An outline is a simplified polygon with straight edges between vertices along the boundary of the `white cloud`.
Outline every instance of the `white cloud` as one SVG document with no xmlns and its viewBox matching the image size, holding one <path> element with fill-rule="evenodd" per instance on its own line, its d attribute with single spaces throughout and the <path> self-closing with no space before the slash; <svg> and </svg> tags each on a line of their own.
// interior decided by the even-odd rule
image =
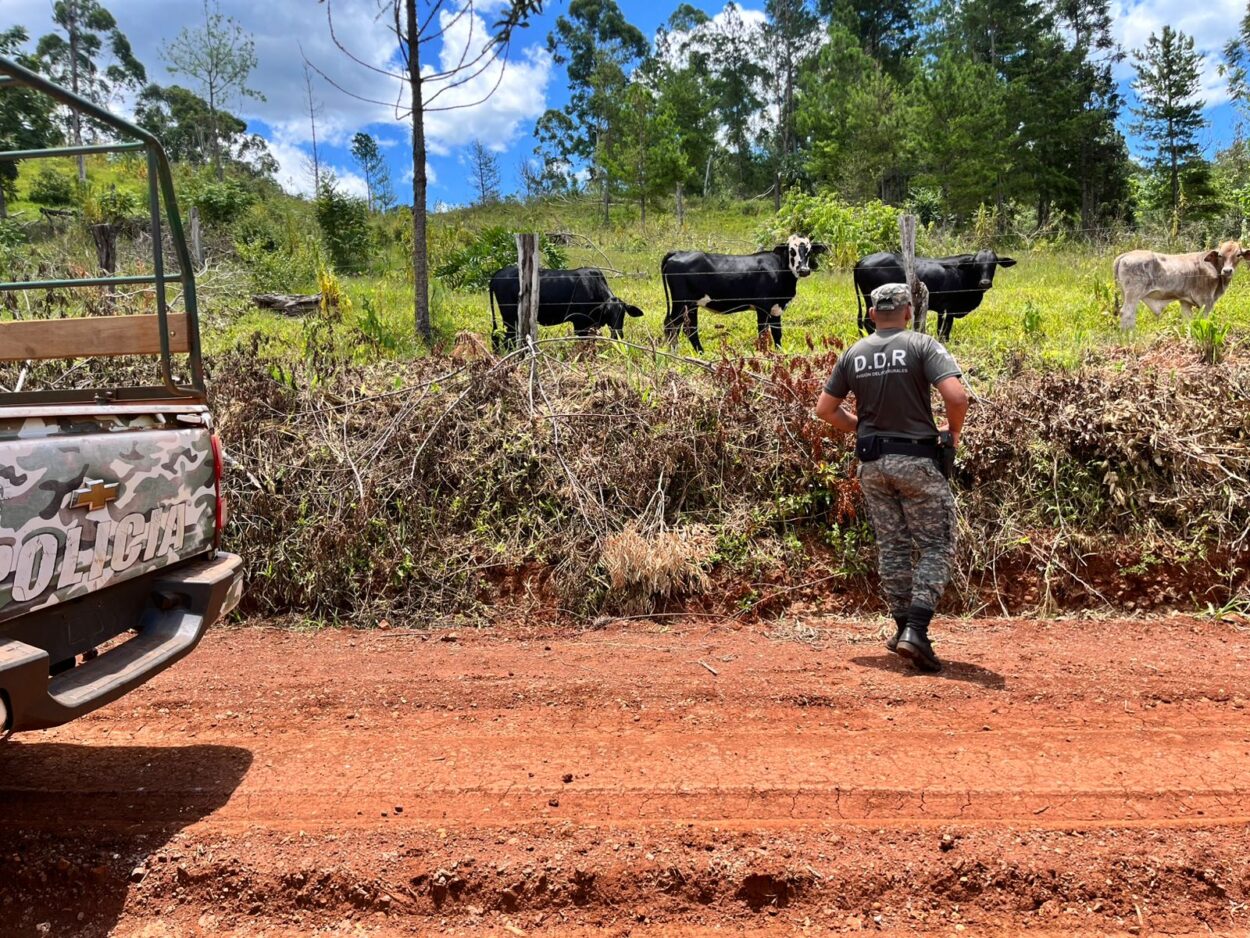
<svg viewBox="0 0 1250 938">
<path fill-rule="evenodd" d="M 277 182 L 288 192 L 308 197 L 314 195 L 314 184 L 311 167 L 311 149 L 289 140 L 276 139 L 270 142 L 270 151 L 278 163 Z M 322 160 L 321 171 L 331 170 L 338 181 L 340 188 L 350 195 L 362 198 L 367 197 L 367 185 L 362 176 L 347 168 L 331 164 Z"/>
<path fill-rule="evenodd" d="M 546 110 L 546 95 L 552 64 L 550 55 L 541 47 L 533 46 L 517 54 L 515 50 L 509 61 L 495 63 L 461 85 L 454 84 L 464 77 L 432 82 L 425 86 L 426 107 L 448 110 L 427 111 L 425 125 L 430 151 L 446 156 L 452 149 L 478 138 L 493 150 L 504 151 L 519 132 L 521 121 L 533 121 Z M 459 16 L 442 10 L 439 25 L 445 30 L 437 71 L 451 71 L 462 61 L 470 64 L 480 55 L 489 37 L 488 27 L 479 15 Z M 422 72 L 427 75 L 435 73 L 435 66 L 425 65 Z"/>
<path fill-rule="evenodd" d="M 1196 49 L 1205 55 L 1201 96 L 1211 108 L 1229 99 L 1226 81 L 1218 75 L 1217 68 L 1222 59 L 1223 46 L 1232 35 L 1245 12 L 1245 0 L 1212 0 L 1199 4 L 1183 0 L 1119 0 L 1112 5 L 1113 31 L 1124 49 L 1131 54 L 1116 69 L 1116 77 L 1123 80 L 1134 79 L 1132 51 L 1144 49 L 1151 34 L 1159 34 L 1165 24 L 1194 38 Z"/>
<path fill-rule="evenodd" d="M 396 126 L 407 105 L 406 83 L 372 72 L 368 66 L 393 72 L 403 71 L 397 44 L 385 14 L 390 4 L 379 0 L 263 0 L 220 0 L 221 13 L 234 19 L 253 36 L 258 64 L 248 83 L 265 94 L 264 102 L 242 97 L 225 105 L 230 111 L 273 128 L 272 139 L 283 177 L 299 180 L 298 156 L 290 149 L 311 142 L 302 53 L 328 77 L 313 74 L 314 96 L 320 106 L 316 129 L 319 142 L 345 147 L 355 132 L 372 127 L 381 147 L 406 141 L 406 118 Z M 501 80 L 499 64 L 461 87 L 445 91 L 434 105 L 469 104 L 489 95 L 484 104 L 426 116 L 426 136 L 431 153 L 445 153 L 477 136 L 493 147 L 505 148 L 517 136 L 522 122 L 533 120 L 545 110 L 551 59 L 538 44 L 526 49 L 514 48 Z M 164 84 L 187 81 L 167 74 L 160 49 L 186 26 L 196 27 L 203 18 L 199 0 L 115 0 L 108 4 L 139 59 L 147 66 L 149 80 Z M 435 58 L 443 69 L 455 64 L 467 47 L 471 58 L 482 46 L 503 0 L 479 0 L 477 7 L 483 16 L 463 16 L 449 28 L 443 41 L 422 46 L 422 54 Z M 0 0 L 0 29 L 17 22 L 27 27 L 33 40 L 53 29 L 50 0 Z M 336 36 L 364 65 L 354 63 L 334 45 L 327 19 L 327 10 L 333 14 Z M 396 125 L 394 134 L 377 133 L 376 125 Z M 455 17 L 444 10 L 439 15 L 444 26 Z M 375 102 L 361 102 L 333 85 Z M 426 92 L 431 95 L 440 90 L 437 82 Z"/>
</svg>

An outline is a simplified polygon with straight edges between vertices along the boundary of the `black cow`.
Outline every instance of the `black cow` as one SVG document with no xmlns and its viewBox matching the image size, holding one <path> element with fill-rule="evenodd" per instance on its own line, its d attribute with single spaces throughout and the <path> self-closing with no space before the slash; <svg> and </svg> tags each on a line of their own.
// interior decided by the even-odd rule
<svg viewBox="0 0 1250 938">
<path fill-rule="evenodd" d="M 676 342 L 678 330 L 682 328 L 696 352 L 704 352 L 698 334 L 697 310 L 701 306 L 722 314 L 752 309 L 756 311 L 759 334 L 770 332 L 776 346 L 781 344 L 781 312 L 796 295 L 797 281 L 818 268 L 817 259 L 829 249 L 804 237 L 791 236 L 786 243 L 771 250 L 748 255 L 709 254 L 702 252 L 671 252 L 664 257 L 661 266 L 667 301 L 665 333 L 670 342 Z"/>
<path fill-rule="evenodd" d="M 981 250 L 974 254 L 966 254 L 937 258 L 915 258 L 917 276 L 929 290 L 928 309 L 938 315 L 938 338 L 943 341 L 949 340 L 954 318 L 961 318 L 977 308 L 992 285 L 996 266 L 1011 267 L 1018 262 L 1010 257 L 998 257 L 993 250 Z M 877 287 L 890 282 L 906 282 L 902 256 L 896 253 L 880 252 L 861 258 L 854 267 L 853 277 L 857 295 L 858 323 L 861 332 L 873 332 L 874 328 L 865 311 L 871 304 L 870 293 Z"/>
<path fill-rule="evenodd" d="M 613 295 L 603 272 L 595 268 L 579 268 L 567 270 L 540 269 L 538 324 L 547 326 L 571 323 L 577 336 L 590 336 L 607 326 L 614 338 L 622 338 L 625 315 L 640 317 L 644 314 L 638 307 L 627 304 Z M 492 276 L 489 287 L 492 317 L 492 333 L 496 333 L 495 306 L 497 300 L 505 331 L 505 342 L 508 347 L 515 346 L 518 328 L 518 301 L 520 289 L 517 265 L 511 265 L 498 271 Z"/>
</svg>

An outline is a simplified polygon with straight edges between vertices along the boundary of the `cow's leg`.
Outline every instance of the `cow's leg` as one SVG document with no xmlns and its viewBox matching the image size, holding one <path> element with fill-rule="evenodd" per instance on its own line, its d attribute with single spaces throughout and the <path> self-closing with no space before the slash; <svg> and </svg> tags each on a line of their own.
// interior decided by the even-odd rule
<svg viewBox="0 0 1250 938">
<path fill-rule="evenodd" d="M 505 332 L 503 342 L 505 350 L 510 351 L 516 349 L 518 332 L 518 306 L 504 307 L 501 303 L 500 310 Z"/>
<path fill-rule="evenodd" d="M 671 347 L 675 347 L 681 332 L 681 327 L 683 319 L 683 310 L 681 304 L 675 300 L 666 312 L 663 331 L 665 340 Z"/>
<path fill-rule="evenodd" d="M 1171 301 L 1162 299 L 1146 297 L 1145 302 L 1149 309 L 1150 308 L 1156 317 L 1160 317 Z"/>
<path fill-rule="evenodd" d="M 1181 300 L 1180 304 L 1183 317 L 1186 322 L 1189 322 L 1192 318 L 1195 307 L 1187 302 Z"/>
<path fill-rule="evenodd" d="M 782 314 L 783 308 L 779 305 L 775 305 L 770 309 L 769 322 L 769 327 L 775 347 L 780 348 L 782 337 Z"/>
<path fill-rule="evenodd" d="M 942 342 L 948 342 L 950 338 L 954 316 L 949 313 L 939 313 L 938 320 L 938 339 Z"/>
<path fill-rule="evenodd" d="M 704 350 L 698 334 L 698 306 L 688 306 L 683 310 L 682 323 L 684 332 L 690 342 L 692 347 L 697 353 L 702 354 Z"/>
<path fill-rule="evenodd" d="M 1120 318 L 1120 326 L 1122 331 L 1130 331 L 1135 328 L 1136 314 L 1137 308 L 1140 301 L 1140 297 L 1125 291 L 1124 302 L 1121 309 Z"/>
</svg>

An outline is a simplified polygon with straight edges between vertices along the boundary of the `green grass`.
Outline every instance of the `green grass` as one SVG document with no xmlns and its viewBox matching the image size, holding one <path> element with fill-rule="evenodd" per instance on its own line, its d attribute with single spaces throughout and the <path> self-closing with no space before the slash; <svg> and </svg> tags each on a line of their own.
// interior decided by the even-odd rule
<svg viewBox="0 0 1250 938">
<path fill-rule="evenodd" d="M 970 371 L 991 374 L 1003 363 L 1023 354 L 1060 367 L 1073 367 L 1093 350 L 1147 346 L 1164 334 L 1192 343 L 1177 304 L 1157 318 L 1142 306 L 1134 335 L 1119 332 L 1110 262 L 1118 251 L 1143 244 L 1135 243 L 1099 249 L 1083 246 L 999 246 L 1020 260 L 1015 268 L 1000 270 L 981 307 L 955 324 L 950 347 Z M 682 227 L 671 213 L 649 212 L 646 230 L 640 225 L 636 205 L 613 205 L 610 224 L 604 226 L 599 205 L 592 200 L 552 200 L 532 205 L 506 203 L 439 214 L 431 218 L 431 268 L 445 252 L 488 224 L 521 230 L 573 233 L 573 243 L 566 249 L 570 266 L 604 267 L 616 294 L 646 311 L 645 318 L 627 320 L 626 339 L 643 344 L 663 341 L 664 292 L 658 269 L 661 257 L 669 250 L 688 248 L 748 254 L 773 216 L 772 201 L 691 203 Z M 368 275 L 338 278 L 350 303 L 342 312 L 345 326 L 365 326 L 371 341 L 358 341 L 360 357 L 410 357 L 423 353 L 414 336 L 411 284 L 403 248 L 393 243 L 379 248 Z M 300 348 L 307 329 L 302 321 L 250 308 L 248 273 L 223 260 L 199 281 L 205 350 L 218 353 L 262 335 L 261 348 L 278 356 Z M 804 281 L 783 318 L 783 352 L 798 353 L 831 337 L 848 343 L 856 337 L 856 302 L 849 269 L 823 269 Z M 435 280 L 431 297 L 435 329 L 441 341 L 450 342 L 460 330 L 489 336 L 490 314 L 486 291 L 451 291 Z M 749 351 L 756 341 L 754 314 L 725 315 L 700 310 L 700 333 L 709 358 Z M 1250 271 L 1242 271 L 1216 308 L 1214 319 L 1229 327 L 1228 343 L 1243 344 L 1250 333 Z M 89 170 L 92 186 L 142 188 L 144 167 L 137 161 L 92 157 Z M 39 164 L 24 163 L 12 211 L 36 218 L 38 208 L 24 199 Z M 85 235 L 64 238 L 77 262 L 90 267 L 93 255 Z M 970 241 L 956 240 L 942 247 L 951 251 L 973 247 Z M 72 160 L 50 161 L 68 175 L 75 171 Z M 568 334 L 569 326 L 542 330 L 544 336 Z M 129 263 L 138 270 L 145 262 L 132 250 Z M 33 245 L 32 252 L 52 254 L 50 245 Z M 315 271 L 307 271 L 309 289 L 315 289 Z M 684 337 L 677 348 L 685 355 L 691 351 Z"/>
</svg>

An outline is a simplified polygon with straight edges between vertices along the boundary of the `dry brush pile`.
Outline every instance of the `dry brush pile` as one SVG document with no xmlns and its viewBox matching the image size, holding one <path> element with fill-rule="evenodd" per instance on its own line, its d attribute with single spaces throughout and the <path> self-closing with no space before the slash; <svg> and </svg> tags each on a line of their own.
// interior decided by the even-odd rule
<svg viewBox="0 0 1250 938">
<path fill-rule="evenodd" d="M 417 622 L 534 613 L 581 619 L 692 607 L 740 616 L 836 596 L 844 610 L 872 600 L 871 541 L 861 515 L 850 442 L 815 423 L 809 411 L 837 350 L 721 361 L 707 368 L 607 350 L 570 355 L 571 342 L 542 343 L 538 356 L 430 358 L 410 363 L 284 371 L 240 351 L 212 363 L 215 409 L 230 458 L 231 542 L 249 560 L 251 610 L 366 622 L 398 614 Z M 1172 347 L 1095 361 L 1076 371 L 1051 372 L 1026 365 L 997 380 L 974 404 L 960 466 L 961 552 L 954 593 L 964 611 L 1101 606 L 1150 607 L 1221 604 L 1245 589 L 1250 494 L 1250 362 L 1236 357 L 1217 366 L 1199 365 L 1188 350 Z"/>
</svg>

